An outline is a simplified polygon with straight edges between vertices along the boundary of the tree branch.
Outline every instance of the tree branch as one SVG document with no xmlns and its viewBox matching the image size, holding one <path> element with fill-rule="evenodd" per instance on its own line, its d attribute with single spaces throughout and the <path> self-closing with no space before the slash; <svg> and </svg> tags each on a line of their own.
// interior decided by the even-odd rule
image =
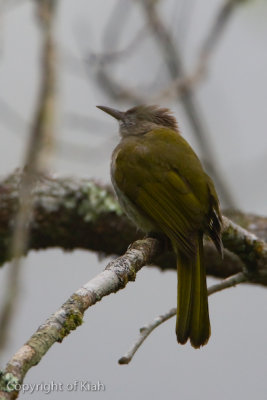
<svg viewBox="0 0 267 400">
<path fill-rule="evenodd" d="M 82 323 L 83 315 L 86 310 L 104 297 L 125 287 L 129 281 L 134 281 L 137 272 L 145 265 L 151 263 L 161 250 L 161 246 L 156 239 L 148 238 L 148 239 L 137 241 L 133 243 L 124 255 L 115 260 L 111 261 L 103 271 L 78 290 L 63 304 L 61 308 L 50 317 L 15 354 L 8 363 L 5 370 L 0 374 L 0 399 L 15 399 L 18 394 L 20 385 L 29 369 L 38 364 L 49 349 L 55 342 L 61 342 L 71 331 L 76 329 Z"/>
<path fill-rule="evenodd" d="M 157 317 L 152 321 L 148 324 L 140 328 L 140 334 L 132 346 L 123 357 L 120 358 L 118 362 L 120 364 L 128 364 L 132 359 L 134 355 L 145 340 L 153 331 L 156 328 L 168 320 L 176 315 L 177 308 L 173 308 L 164 314 Z M 246 275 L 242 272 L 239 273 L 228 278 L 219 283 L 212 286 L 208 289 L 208 296 L 222 290 L 235 286 L 238 284 L 246 282 L 248 279 Z"/>
<path fill-rule="evenodd" d="M 111 190 L 90 180 L 74 178 L 56 178 L 42 177 L 38 182 L 33 192 L 34 207 L 32 221 L 30 228 L 30 239 L 28 247 L 25 251 L 25 255 L 29 250 L 39 250 L 57 247 L 67 250 L 81 248 L 97 252 L 103 255 L 120 255 L 125 252 L 129 244 L 143 237 L 143 233 L 137 230 L 133 225 L 123 214 Z M 224 244 L 226 248 L 223 261 L 221 260 L 210 241 L 205 241 L 205 263 L 207 267 L 207 273 L 212 276 L 224 278 L 242 271 L 245 262 L 253 265 L 258 263 L 257 247 L 262 248 L 262 243 L 255 240 L 256 248 L 245 248 L 251 252 L 246 261 L 246 251 L 241 252 L 243 247 L 242 239 L 247 247 L 245 232 L 239 235 L 229 224 L 223 236 Z M 14 218 L 19 202 L 19 188 L 21 180 L 21 173 L 17 171 L 0 183 L 0 265 L 11 259 L 8 250 L 11 237 Z M 225 214 L 255 235 L 262 241 L 267 241 L 267 218 L 233 211 Z M 176 269 L 176 261 L 173 252 L 164 252 L 158 256 L 155 262 L 161 269 Z M 267 285 L 267 279 L 261 277 L 256 283 Z M 236 241 L 235 237 L 241 237 L 241 242 Z M 256 251 L 254 259 L 252 254 Z"/>
</svg>

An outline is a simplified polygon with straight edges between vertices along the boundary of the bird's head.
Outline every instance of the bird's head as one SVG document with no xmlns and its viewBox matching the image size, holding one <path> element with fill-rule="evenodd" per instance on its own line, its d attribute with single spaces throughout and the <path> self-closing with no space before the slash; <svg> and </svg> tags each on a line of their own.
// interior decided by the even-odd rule
<svg viewBox="0 0 267 400">
<path fill-rule="evenodd" d="M 142 135 L 156 128 L 161 127 L 167 127 L 176 131 L 178 131 L 177 121 L 168 108 L 163 108 L 153 105 L 154 106 L 141 105 L 131 108 L 124 112 L 109 107 L 103 106 L 96 106 L 100 109 L 113 117 L 118 120 L 120 129 L 120 134 L 122 137 L 135 135 Z"/>
</svg>

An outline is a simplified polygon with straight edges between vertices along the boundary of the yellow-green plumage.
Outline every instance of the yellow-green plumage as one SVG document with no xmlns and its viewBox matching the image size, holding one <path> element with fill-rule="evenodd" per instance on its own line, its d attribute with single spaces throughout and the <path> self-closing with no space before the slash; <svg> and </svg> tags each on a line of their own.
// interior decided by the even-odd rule
<svg viewBox="0 0 267 400">
<path fill-rule="evenodd" d="M 193 347 L 198 348 L 202 345 L 206 344 L 210 336 L 210 327 L 207 292 L 206 277 L 206 272 L 203 263 L 203 239 L 201 234 L 197 239 L 197 244 L 198 248 L 194 257 L 188 257 L 181 253 L 177 252 L 178 289 L 177 293 L 177 313 L 176 330 L 178 342 L 184 345 L 189 337 Z"/>
<path fill-rule="evenodd" d="M 212 181 L 204 171 L 198 158 L 192 149 L 179 133 L 174 118 L 170 115 L 168 110 L 141 106 L 115 116 L 110 108 L 100 107 L 105 111 L 122 121 L 121 128 L 122 140 L 113 153 L 111 169 L 112 181 L 119 200 L 126 213 L 143 231 L 164 234 L 169 238 L 177 255 L 178 283 L 178 296 L 176 334 L 178 342 L 184 344 L 189 338 L 192 345 L 197 348 L 208 342 L 210 331 L 205 268 L 203 262 L 203 232 L 208 233 L 211 237 L 219 250 L 221 250 L 220 231 L 220 224 L 221 220 L 217 196 Z"/>
</svg>

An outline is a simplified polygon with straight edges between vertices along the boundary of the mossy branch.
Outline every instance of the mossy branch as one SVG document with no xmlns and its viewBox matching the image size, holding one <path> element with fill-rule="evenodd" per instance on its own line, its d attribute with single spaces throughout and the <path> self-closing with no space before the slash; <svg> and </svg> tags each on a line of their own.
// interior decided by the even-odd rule
<svg viewBox="0 0 267 400">
<path fill-rule="evenodd" d="M 33 192 L 34 204 L 33 215 L 30 230 L 30 240 L 25 254 L 30 250 L 40 250 L 58 247 L 68 251 L 81 248 L 97 252 L 102 255 L 122 255 L 126 250 L 129 244 L 143 237 L 142 232 L 138 231 L 123 214 L 110 188 L 102 186 L 92 180 L 73 178 L 63 178 L 41 177 Z M 258 258 L 261 259 L 261 251 L 264 243 L 256 239 L 255 246 L 250 247 L 245 243 L 234 240 L 234 228 L 229 225 L 222 236 L 226 249 L 224 258 L 222 261 L 210 241 L 205 242 L 205 262 L 208 274 L 217 277 L 225 278 L 241 271 L 245 262 L 251 269 L 255 264 L 259 268 Z M 14 219 L 18 206 L 19 187 L 21 182 L 21 174 L 18 170 L 0 183 L 0 265 L 9 260 L 8 250 L 12 234 Z M 263 241 L 267 241 L 267 218 L 229 210 L 226 215 Z M 156 265 L 163 269 L 176 269 L 175 255 L 169 251 L 159 255 L 155 261 Z M 260 277 L 256 282 L 267 286 L 267 278 Z M 266 261 L 262 260 L 262 265 Z"/>
</svg>

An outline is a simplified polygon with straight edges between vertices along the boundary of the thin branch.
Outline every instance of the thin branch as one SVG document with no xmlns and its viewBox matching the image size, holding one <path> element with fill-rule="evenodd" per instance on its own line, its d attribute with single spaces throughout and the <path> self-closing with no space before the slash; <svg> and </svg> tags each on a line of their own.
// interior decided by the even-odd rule
<svg viewBox="0 0 267 400">
<path fill-rule="evenodd" d="M 37 9 L 40 25 L 43 32 L 42 55 L 42 73 L 41 92 L 39 96 L 39 102 L 33 124 L 27 153 L 25 159 L 25 169 L 22 177 L 18 195 L 19 200 L 19 204 L 14 223 L 14 229 L 9 251 L 11 255 L 14 259 L 9 269 L 6 285 L 4 303 L 0 315 L 0 351 L 5 346 L 12 317 L 14 313 L 19 291 L 19 285 L 21 269 L 20 262 L 20 258 L 25 252 L 28 245 L 29 233 L 29 226 L 32 214 L 33 204 L 33 199 L 32 192 L 36 183 L 36 179 L 39 174 L 44 172 L 49 151 L 52 145 L 54 116 L 53 115 L 54 111 L 55 77 L 55 53 L 52 30 L 55 7 L 55 1 L 49 0 L 42 0 L 37 3 Z"/>
<path fill-rule="evenodd" d="M 19 387 L 29 369 L 38 364 L 49 349 L 55 342 L 61 342 L 71 331 L 76 329 L 82 323 L 83 315 L 86 310 L 104 297 L 125 287 L 129 281 L 134 281 L 137 272 L 145 265 L 151 263 L 161 250 L 159 242 L 155 239 L 147 239 L 134 242 L 124 255 L 115 260 L 111 261 L 103 271 L 78 290 L 64 303 L 60 309 L 56 312 L 42 325 L 38 329 L 27 342 L 24 346 L 21 347 L 8 363 L 0 378 L 0 395 L 1 399 L 14 399 L 18 396 Z"/>
<path fill-rule="evenodd" d="M 138 337 L 131 347 L 125 354 L 125 355 L 118 360 L 118 363 L 122 365 L 123 364 L 128 364 L 132 359 L 134 355 L 145 340 L 152 332 L 152 331 L 165 322 L 171 318 L 176 315 L 176 308 L 173 308 L 164 314 L 158 316 L 152 321 L 148 324 L 140 328 L 140 333 Z"/>
<path fill-rule="evenodd" d="M 233 287 L 241 283 L 244 283 L 248 281 L 249 279 L 248 275 L 245 274 L 247 273 L 241 272 L 237 274 L 227 278 L 217 284 L 215 284 L 208 288 L 208 295 L 211 295 L 218 292 L 223 290 L 229 288 Z"/>
<path fill-rule="evenodd" d="M 118 364 L 126 364 L 130 363 L 130 362 L 137 351 L 142 344 L 153 331 L 156 328 L 168 320 L 176 315 L 177 308 L 172 308 L 167 312 L 157 317 L 152 321 L 148 324 L 140 328 L 140 333 L 138 337 L 126 354 L 118 360 Z M 237 285 L 241 283 L 247 282 L 248 278 L 243 272 L 237 274 L 226 279 L 219 283 L 212 286 L 208 289 L 208 295 L 210 295 L 223 290 Z"/>
</svg>

